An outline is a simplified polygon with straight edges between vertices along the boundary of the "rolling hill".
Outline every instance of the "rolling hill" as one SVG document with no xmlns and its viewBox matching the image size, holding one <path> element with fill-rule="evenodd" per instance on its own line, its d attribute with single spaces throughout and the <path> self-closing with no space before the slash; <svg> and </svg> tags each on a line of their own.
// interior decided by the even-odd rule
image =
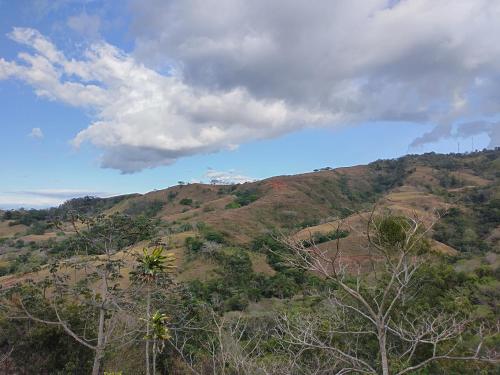
<svg viewBox="0 0 500 375">
<path fill-rule="evenodd" d="M 336 227 L 340 220 L 349 231 L 349 235 L 340 241 L 354 260 L 363 258 L 363 222 L 373 206 L 409 215 L 430 216 L 437 212 L 441 217 L 434 230 L 433 241 L 435 249 L 448 255 L 471 253 L 483 255 L 499 253 L 500 244 L 500 149 L 464 154 L 441 155 L 437 154 L 411 155 L 392 160 L 379 160 L 368 165 L 334 169 L 324 168 L 298 175 L 278 176 L 259 181 L 234 185 L 186 184 L 144 194 L 136 194 L 103 199 L 89 197 L 72 200 L 57 208 L 42 210 L 5 211 L 0 226 L 0 271 L 4 276 L 0 282 L 5 285 L 43 270 L 50 258 L 57 255 L 58 246 L 71 236 L 72 229 L 67 220 L 74 211 L 90 216 L 122 213 L 132 217 L 147 217 L 159 221 L 161 242 L 167 243 L 176 256 L 181 280 L 210 277 L 217 266 L 205 258 L 189 255 L 185 239 L 192 238 L 207 242 L 222 242 L 227 245 L 251 249 L 256 240 L 272 232 L 295 234 L 302 237 L 326 235 Z M 273 273 L 263 254 L 251 253 L 254 270 Z M 63 221 L 57 230 L 49 223 L 56 217 Z M 146 246 L 147 242 L 141 242 L 130 247 L 136 249 Z M 132 262 L 134 250 L 124 257 Z M 327 239 L 321 246 L 331 245 Z"/>
</svg>

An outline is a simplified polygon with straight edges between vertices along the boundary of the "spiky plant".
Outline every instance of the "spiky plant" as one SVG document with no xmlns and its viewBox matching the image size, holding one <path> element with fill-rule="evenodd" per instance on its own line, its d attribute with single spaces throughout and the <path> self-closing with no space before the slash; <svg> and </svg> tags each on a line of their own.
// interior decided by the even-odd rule
<svg viewBox="0 0 500 375">
<path fill-rule="evenodd" d="M 163 252 L 164 250 L 161 246 L 153 249 L 150 254 L 147 248 L 143 248 L 143 254 L 136 257 L 137 264 L 136 269 L 130 273 L 134 281 L 144 284 L 151 285 L 155 283 L 159 276 L 169 273 L 175 268 L 174 265 L 175 258 L 173 254 L 169 253 L 165 254 Z"/>
<path fill-rule="evenodd" d="M 151 317 L 150 321 L 151 327 L 151 331 L 149 339 L 153 340 L 153 374 L 156 374 L 156 355 L 162 351 L 164 347 L 164 342 L 170 338 L 170 331 L 167 325 L 168 321 L 168 315 L 164 314 L 157 310 Z"/>
<path fill-rule="evenodd" d="M 175 268 L 174 265 L 175 258 L 172 253 L 163 254 L 164 249 L 161 247 L 155 247 L 151 252 L 146 248 L 143 249 L 143 254 L 137 256 L 136 260 L 137 262 L 135 270 L 131 272 L 131 279 L 135 282 L 146 286 L 146 346 L 145 350 L 146 368 L 146 374 L 150 375 L 150 363 L 149 358 L 150 352 L 149 348 L 150 338 L 150 328 L 152 323 L 151 318 L 151 288 L 157 281 L 159 277 L 166 275 L 171 272 Z"/>
</svg>

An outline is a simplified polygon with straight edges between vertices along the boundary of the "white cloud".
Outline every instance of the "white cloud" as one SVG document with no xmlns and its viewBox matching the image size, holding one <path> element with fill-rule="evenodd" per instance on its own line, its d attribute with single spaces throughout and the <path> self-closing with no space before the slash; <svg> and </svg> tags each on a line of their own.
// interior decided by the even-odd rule
<svg viewBox="0 0 500 375">
<path fill-rule="evenodd" d="M 0 192 L 0 209 L 27 208 L 39 208 L 54 207 L 60 205 L 64 200 L 54 198 L 46 197 L 40 197 L 27 194 L 23 194 L 5 193 Z"/>
<path fill-rule="evenodd" d="M 296 0 L 175 0 L 166 2 L 161 0 L 134 0 L 134 31 L 137 36 L 136 53 L 142 60 L 161 66 L 165 61 L 182 69 L 185 81 L 196 86 L 229 90 L 235 87 L 245 87 L 255 98 L 280 98 L 290 103 L 326 111 L 338 115 L 347 123 L 398 120 L 436 124 L 439 129 L 413 143 L 430 142 L 441 136 L 450 136 L 450 124 L 467 117 L 494 116 L 500 110 L 500 45 L 491 42 L 500 32 L 500 2 L 487 0 L 412 0 L 400 1 L 378 0 L 326 0 L 311 2 Z"/>
<path fill-rule="evenodd" d="M 239 184 L 247 182 L 252 182 L 258 180 L 247 176 L 240 174 L 234 170 L 224 171 L 219 171 L 209 168 L 203 177 L 203 179 L 208 180 L 210 183 L 228 185 L 235 184 Z"/>
<path fill-rule="evenodd" d="M 82 35 L 87 36 L 91 38 L 98 38 L 101 25 L 101 18 L 97 15 L 91 15 L 84 11 L 82 13 L 69 17 L 67 21 L 67 26 L 71 29 Z"/>
<path fill-rule="evenodd" d="M 42 128 L 33 128 L 29 134 L 27 135 L 30 137 L 38 139 L 43 139 L 44 137 L 44 135 L 41 129 Z"/>
<path fill-rule="evenodd" d="M 0 76 L 18 78 L 33 86 L 37 95 L 81 107 L 91 108 L 95 111 L 97 120 L 75 137 L 73 143 L 78 146 L 87 141 L 104 150 L 101 163 L 103 167 L 119 169 L 126 173 L 160 165 L 170 164 L 180 157 L 200 153 L 212 152 L 228 148 L 253 139 L 273 137 L 309 124 L 323 123 L 334 120 L 335 116 L 328 112 L 303 108 L 299 106 L 292 107 L 280 99 L 258 100 L 249 95 L 245 87 L 219 91 L 196 88 L 187 84 L 177 75 L 162 75 L 144 66 L 122 51 L 104 42 L 94 44 L 87 50 L 81 60 L 69 60 L 47 39 L 33 29 L 16 28 L 10 35 L 13 40 L 29 46 L 35 50 L 34 54 L 22 53 L 18 56 L 24 63 L 0 61 Z"/>
<path fill-rule="evenodd" d="M 33 51 L 20 53 L 16 61 L 0 60 L 0 79 L 11 77 L 23 80 L 34 88 L 37 95 L 87 109 L 96 116 L 94 121 L 74 137 L 76 147 L 88 141 L 102 150 L 101 166 L 129 173 L 171 163 L 181 157 L 233 148 L 244 142 L 277 136 L 309 126 L 353 125 L 369 121 L 404 121 L 435 124 L 437 128 L 415 141 L 416 145 L 452 135 L 453 124 L 481 118 L 497 125 L 492 119 L 500 113 L 500 44 L 491 42 L 495 35 L 500 35 L 500 2 L 485 0 L 409 0 L 396 2 L 384 0 L 320 0 L 313 3 L 299 0 L 171 0 L 132 0 L 133 34 L 136 38 L 135 49 L 131 55 L 103 41 L 91 44 L 79 58 L 68 58 L 46 38 L 33 29 L 16 28 L 9 36 Z M 70 23 L 77 26 L 86 22 L 75 19 Z M 496 132 L 488 130 L 491 138 Z"/>
<path fill-rule="evenodd" d="M 36 189 L 38 190 L 16 191 L 0 191 L 0 208 L 8 209 L 24 207 L 25 208 L 41 208 L 54 207 L 59 205 L 70 199 L 87 196 L 101 196 L 99 197 L 111 196 L 111 194 L 107 193 L 84 190 L 70 189 Z"/>
</svg>

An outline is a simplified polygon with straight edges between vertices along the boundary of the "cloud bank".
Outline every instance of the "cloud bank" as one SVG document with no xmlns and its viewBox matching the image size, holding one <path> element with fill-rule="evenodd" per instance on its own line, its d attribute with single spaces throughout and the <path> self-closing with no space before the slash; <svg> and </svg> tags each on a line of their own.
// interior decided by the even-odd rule
<svg viewBox="0 0 500 375">
<path fill-rule="evenodd" d="M 68 58 L 50 41 L 34 29 L 16 28 L 9 36 L 28 48 L 30 52 L 21 52 L 16 61 L 0 60 L 0 79 L 17 78 L 32 86 L 39 96 L 90 110 L 96 120 L 74 137 L 75 146 L 88 142 L 102 150 L 101 166 L 129 173 L 172 163 L 181 157 L 233 148 L 244 142 L 274 137 L 306 127 L 350 125 L 370 121 L 405 121 L 435 125 L 435 130 L 414 141 L 413 147 L 452 135 L 453 124 L 480 121 L 490 125 L 471 127 L 475 132 L 488 132 L 493 146 L 500 144 L 497 118 L 500 111 L 500 44 L 494 42 L 495 35 L 500 35 L 500 2 L 485 0 L 413 0 L 397 1 L 377 0 L 301 1 L 297 0 L 255 1 L 233 0 L 132 0 L 132 33 L 135 37 L 135 51 L 127 53 L 103 41 L 92 42 L 79 58 Z M 72 20 L 73 27 L 79 27 L 81 19 Z"/>
<path fill-rule="evenodd" d="M 0 191 L 0 208 L 4 209 L 21 208 L 19 207 L 30 208 L 37 208 L 56 207 L 70 199 L 87 196 L 111 196 L 107 193 L 83 190 L 67 189 L 37 189 L 39 190 L 14 191 Z"/>
<path fill-rule="evenodd" d="M 228 90 L 244 86 L 252 96 L 258 98 L 280 98 L 288 103 L 331 113 L 337 120 L 349 124 L 371 121 L 405 121 L 435 125 L 435 130 L 412 142 L 416 146 L 452 135 L 453 124 L 473 118 L 497 117 L 500 109 L 500 45 L 495 42 L 495 35 L 500 35 L 500 2 L 485 0 L 403 0 L 353 0 L 325 1 L 278 0 L 270 2 L 265 0 L 188 0 L 184 1 L 134 0 L 134 32 L 137 36 L 136 53 L 141 59 L 160 66 L 165 61 L 181 70 L 186 82 L 199 87 Z M 492 145 L 500 145 L 499 137 L 492 139 Z"/>
</svg>

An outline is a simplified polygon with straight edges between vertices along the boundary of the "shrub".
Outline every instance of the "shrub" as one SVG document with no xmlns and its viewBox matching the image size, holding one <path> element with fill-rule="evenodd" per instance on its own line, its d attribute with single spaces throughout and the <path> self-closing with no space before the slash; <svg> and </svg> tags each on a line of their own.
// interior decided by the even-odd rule
<svg viewBox="0 0 500 375">
<path fill-rule="evenodd" d="M 234 201 L 230 203 L 225 206 L 225 209 L 233 209 L 240 208 L 241 206 L 238 202 Z"/>
<path fill-rule="evenodd" d="M 210 229 L 209 230 L 205 230 L 203 234 L 204 238 L 208 241 L 212 241 L 221 244 L 225 242 L 225 239 L 223 234 L 217 231 Z"/>
<path fill-rule="evenodd" d="M 168 201 L 171 202 L 175 199 L 178 194 L 177 192 L 171 191 L 170 191 L 167 196 Z"/>
<path fill-rule="evenodd" d="M 253 189 L 246 189 L 248 190 L 238 191 L 235 193 L 236 197 L 235 202 L 241 206 L 245 206 L 257 200 L 260 196 L 257 190 Z"/>
<path fill-rule="evenodd" d="M 192 205 L 193 201 L 191 198 L 184 198 L 182 199 L 181 199 L 179 203 L 182 205 L 190 205 L 188 206 Z"/>
<path fill-rule="evenodd" d="M 147 201 L 144 200 L 132 202 L 128 208 L 124 212 L 125 214 L 133 216 L 143 215 L 147 217 L 154 217 L 160 212 L 163 207 L 165 203 L 159 200 Z"/>
<path fill-rule="evenodd" d="M 226 310 L 231 311 L 243 311 L 248 306 L 249 302 L 247 296 L 243 294 L 236 294 L 232 296 L 227 300 L 226 299 L 225 306 Z"/>
<path fill-rule="evenodd" d="M 200 251 L 203 245 L 203 241 L 198 237 L 190 237 L 192 236 L 185 238 L 185 245 L 186 247 L 189 251 L 198 252 Z"/>
<path fill-rule="evenodd" d="M 45 222 L 34 222 L 36 223 L 32 224 L 28 231 L 29 234 L 39 235 L 43 235 L 48 228 L 50 226 Z"/>
</svg>

